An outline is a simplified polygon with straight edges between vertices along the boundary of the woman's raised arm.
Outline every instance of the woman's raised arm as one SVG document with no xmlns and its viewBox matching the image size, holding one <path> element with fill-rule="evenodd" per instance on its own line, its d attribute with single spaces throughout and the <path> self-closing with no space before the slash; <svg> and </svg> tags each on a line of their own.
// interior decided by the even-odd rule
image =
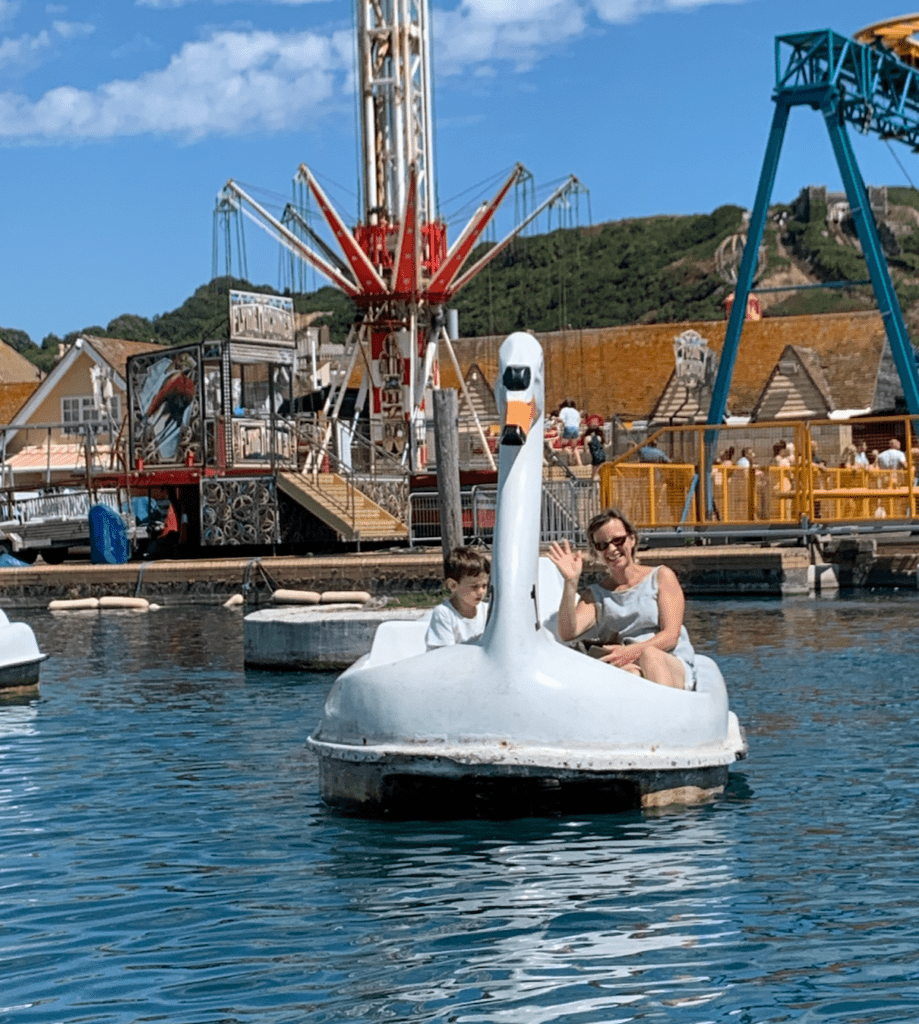
<svg viewBox="0 0 919 1024">
<path fill-rule="evenodd" d="M 593 601 L 579 600 L 578 585 L 583 568 L 583 559 L 580 551 L 572 550 L 568 541 L 564 540 L 561 546 L 553 541 L 548 550 L 548 557 L 559 570 L 564 580 L 564 586 L 558 613 L 558 636 L 564 641 L 573 640 L 596 621 L 596 609 Z"/>
</svg>

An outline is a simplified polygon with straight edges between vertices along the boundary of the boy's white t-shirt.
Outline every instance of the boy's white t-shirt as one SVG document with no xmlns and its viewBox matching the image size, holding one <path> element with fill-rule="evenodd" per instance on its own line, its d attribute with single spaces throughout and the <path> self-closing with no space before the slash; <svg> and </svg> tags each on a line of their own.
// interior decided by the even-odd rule
<svg viewBox="0 0 919 1024">
<path fill-rule="evenodd" d="M 425 639 L 425 644 L 428 649 L 466 642 L 478 638 L 484 631 L 488 613 L 488 603 L 483 601 L 477 607 L 475 618 L 468 618 L 459 613 L 448 598 L 433 609 Z"/>
</svg>

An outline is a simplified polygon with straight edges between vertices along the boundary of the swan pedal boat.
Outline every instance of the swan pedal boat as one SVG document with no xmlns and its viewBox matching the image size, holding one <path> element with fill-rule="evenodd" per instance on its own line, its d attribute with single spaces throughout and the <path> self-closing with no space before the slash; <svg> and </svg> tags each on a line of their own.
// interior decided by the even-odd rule
<svg viewBox="0 0 919 1024">
<path fill-rule="evenodd" d="M 34 633 L 25 622 L 10 622 L 5 613 L 0 609 L 0 693 L 35 688 L 39 683 L 41 664 L 48 656 L 40 652 Z"/>
<path fill-rule="evenodd" d="M 544 400 L 542 348 L 532 335 L 515 332 L 501 345 L 496 396 L 503 419 L 491 580 L 494 593 L 484 634 L 474 642 L 425 651 L 426 620 L 380 624 L 370 651 L 338 677 L 326 701 L 322 719 L 308 742 L 319 759 L 321 797 L 332 808 L 365 815 L 460 817 L 480 809 L 510 808 L 511 813 L 539 813 L 553 807 L 596 812 L 703 802 L 724 790 L 730 764 L 746 755 L 746 741 L 736 716 L 729 708 L 725 682 L 714 660 L 696 653 L 697 690 L 683 691 L 659 685 L 597 660 L 560 642 L 555 628 L 563 580 L 553 563 L 539 556 Z"/>
</svg>

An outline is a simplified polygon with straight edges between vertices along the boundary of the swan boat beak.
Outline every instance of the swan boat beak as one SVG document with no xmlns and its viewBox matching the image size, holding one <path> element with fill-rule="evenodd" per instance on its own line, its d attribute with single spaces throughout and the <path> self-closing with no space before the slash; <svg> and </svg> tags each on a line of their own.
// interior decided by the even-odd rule
<svg viewBox="0 0 919 1024">
<path fill-rule="evenodd" d="M 504 423 L 501 435 L 501 444 L 522 447 L 525 443 L 538 418 L 540 412 L 534 395 L 527 400 L 519 395 L 530 391 L 534 383 L 531 367 L 527 365 L 510 365 L 504 368 L 501 378 L 501 383 L 507 396 L 504 406 Z"/>
</svg>

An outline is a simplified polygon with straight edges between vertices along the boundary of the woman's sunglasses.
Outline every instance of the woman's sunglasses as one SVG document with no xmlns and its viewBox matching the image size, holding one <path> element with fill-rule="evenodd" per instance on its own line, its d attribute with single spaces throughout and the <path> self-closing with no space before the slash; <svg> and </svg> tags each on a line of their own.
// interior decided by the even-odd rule
<svg viewBox="0 0 919 1024">
<path fill-rule="evenodd" d="M 608 541 L 594 541 L 593 544 L 596 550 L 601 553 L 607 550 L 613 544 L 617 549 L 622 550 L 630 535 L 626 534 L 620 537 L 614 538 Z"/>
</svg>

